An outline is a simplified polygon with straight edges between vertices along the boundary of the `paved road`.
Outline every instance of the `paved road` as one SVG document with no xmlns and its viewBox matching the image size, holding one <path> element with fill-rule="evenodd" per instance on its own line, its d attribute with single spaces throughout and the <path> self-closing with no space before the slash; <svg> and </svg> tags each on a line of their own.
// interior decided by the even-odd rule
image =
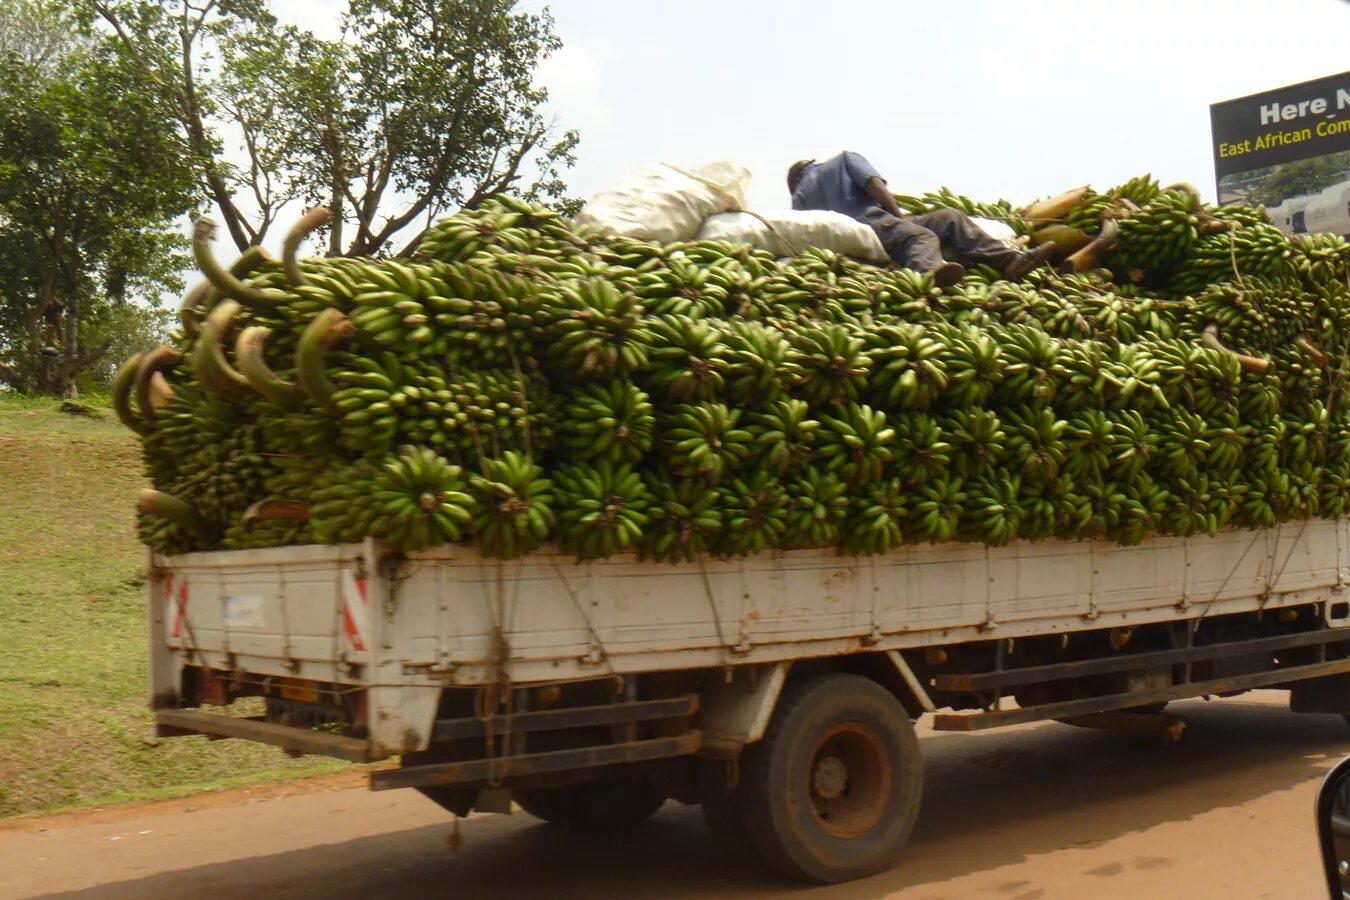
<svg viewBox="0 0 1350 900">
<path fill-rule="evenodd" d="M 1184 740 L 1175 746 L 1046 723 L 989 735 L 924 735 L 928 768 L 925 810 L 901 866 L 863 882 L 809 891 L 811 898 L 934 900 L 981 897 L 1033 900 L 1053 898 L 1260 898 L 1321 897 L 1311 806 L 1319 778 L 1350 746 L 1350 732 L 1338 717 L 1295 716 L 1282 709 L 1283 694 L 1258 694 L 1225 702 L 1177 704 L 1189 727 Z M 644 829 L 601 844 L 559 834 L 524 815 L 479 817 L 462 823 L 463 848 L 451 854 L 447 816 L 413 792 L 370 793 L 352 788 L 304 793 L 301 787 L 267 799 L 240 794 L 0 825 L 0 899 L 56 895 L 94 900 L 176 898 L 531 898 L 778 898 L 798 891 L 743 860 L 728 859 L 707 841 L 698 810 L 669 805 Z"/>
</svg>

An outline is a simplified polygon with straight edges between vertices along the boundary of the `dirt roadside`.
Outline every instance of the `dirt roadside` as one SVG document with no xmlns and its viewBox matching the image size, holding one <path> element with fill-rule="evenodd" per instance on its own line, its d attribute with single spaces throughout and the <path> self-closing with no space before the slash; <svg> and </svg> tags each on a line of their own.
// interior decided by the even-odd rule
<svg viewBox="0 0 1350 900">
<path fill-rule="evenodd" d="M 979 897 L 1043 900 L 1047 898 L 1277 898 L 1322 896 L 1311 808 L 1319 779 L 1350 747 L 1350 732 L 1339 718 L 1289 715 L 1282 695 L 1268 693 L 1214 704 L 1191 702 L 1176 707 L 1189 724 L 1185 740 L 1169 748 L 1144 740 L 1042 723 L 994 735 L 924 735 L 927 772 L 924 814 L 901 864 L 894 870 L 855 884 L 805 890 L 813 898 L 936 900 Z M 563 836 L 523 815 L 480 817 L 462 823 L 463 849 L 453 854 L 447 849 L 451 828 L 443 812 L 411 791 L 373 793 L 321 779 L 278 786 L 279 793 L 238 793 L 11 823 L 0 828 L 0 899 L 71 895 L 102 900 L 208 896 L 213 898 L 522 897 L 738 898 L 787 896 L 800 890 L 709 844 L 697 809 L 669 805 L 645 828 L 603 842 Z"/>
</svg>

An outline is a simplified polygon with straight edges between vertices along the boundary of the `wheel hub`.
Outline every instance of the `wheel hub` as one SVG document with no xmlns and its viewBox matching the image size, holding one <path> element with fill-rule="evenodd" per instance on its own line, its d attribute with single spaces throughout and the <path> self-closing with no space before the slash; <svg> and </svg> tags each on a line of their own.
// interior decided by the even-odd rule
<svg viewBox="0 0 1350 900">
<path fill-rule="evenodd" d="M 813 787 L 816 794 L 822 798 L 830 800 L 836 799 L 843 794 L 847 786 L 848 776 L 847 764 L 840 757 L 831 755 L 818 759 L 814 768 L 813 777 Z"/>
<path fill-rule="evenodd" d="M 894 778 L 880 735 L 870 727 L 857 722 L 845 722 L 835 726 L 823 736 L 812 755 L 809 769 L 805 773 L 810 803 L 816 822 L 824 832 L 836 838 L 856 838 L 868 832 L 881 821 L 892 792 Z"/>
</svg>

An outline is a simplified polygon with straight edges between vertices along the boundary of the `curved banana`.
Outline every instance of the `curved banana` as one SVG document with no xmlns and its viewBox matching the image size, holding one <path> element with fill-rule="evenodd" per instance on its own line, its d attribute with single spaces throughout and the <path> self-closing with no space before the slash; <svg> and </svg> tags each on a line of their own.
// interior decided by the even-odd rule
<svg viewBox="0 0 1350 900">
<path fill-rule="evenodd" d="M 297 256 L 300 245 L 309 234 L 331 221 L 331 214 L 326 207 L 315 207 L 304 214 L 288 232 L 283 245 L 283 265 L 287 280 L 293 286 L 300 287 L 308 282 L 300 270 Z"/>
<path fill-rule="evenodd" d="M 203 522 L 195 508 L 185 501 L 171 494 L 148 488 L 142 488 L 138 496 L 136 509 L 140 512 L 161 517 L 188 531 L 200 534 L 203 530 Z"/>
<path fill-rule="evenodd" d="M 329 308 L 322 312 L 312 320 L 301 335 L 296 349 L 295 366 L 298 383 L 310 399 L 335 415 L 338 411 L 332 396 L 336 389 L 328 378 L 326 372 L 326 352 L 348 337 L 355 331 L 355 326 L 347 316 L 337 309 Z"/>
<path fill-rule="evenodd" d="M 240 333 L 235 346 L 235 357 L 239 372 L 251 387 L 275 404 L 284 408 L 294 410 L 300 408 L 304 400 L 304 393 L 299 386 L 280 377 L 267 365 L 264 352 L 267 339 L 271 332 L 265 326 L 250 326 Z"/>
<path fill-rule="evenodd" d="M 145 354 L 139 352 L 132 355 L 118 370 L 111 383 L 110 390 L 111 404 L 117 417 L 125 426 L 143 436 L 151 431 L 151 425 L 139 416 L 132 407 L 131 398 L 139 365 Z"/>
<path fill-rule="evenodd" d="M 273 290 L 261 290 L 245 284 L 233 270 L 224 268 L 210 251 L 210 243 L 216 227 L 213 219 L 200 215 L 194 224 L 192 242 L 195 260 L 202 272 L 214 287 L 224 295 L 246 305 L 264 307 L 276 307 L 286 300 L 287 296 L 284 292 Z M 260 261 L 264 258 L 260 253 L 256 259 Z"/>
<path fill-rule="evenodd" d="M 227 298 L 213 308 L 202 325 L 197 341 L 192 350 L 191 368 L 194 376 L 205 391 L 226 399 L 241 399 L 245 394 L 249 382 L 232 367 L 226 358 L 222 346 L 234 317 L 241 309 L 240 303 Z"/>
<path fill-rule="evenodd" d="M 182 361 L 182 354 L 174 348 L 166 345 L 162 345 L 140 358 L 135 372 L 135 393 L 139 417 L 149 426 L 154 411 L 163 407 L 172 396 L 172 389 L 168 387 L 166 380 L 162 385 L 157 383 L 156 376 L 163 382 L 162 372 L 175 366 Z"/>
<path fill-rule="evenodd" d="M 204 280 L 193 287 L 184 297 L 179 310 L 179 319 L 184 335 L 188 337 L 195 337 L 199 331 L 196 308 L 200 306 L 205 306 L 212 291 L 213 287 L 210 281 Z"/>
</svg>

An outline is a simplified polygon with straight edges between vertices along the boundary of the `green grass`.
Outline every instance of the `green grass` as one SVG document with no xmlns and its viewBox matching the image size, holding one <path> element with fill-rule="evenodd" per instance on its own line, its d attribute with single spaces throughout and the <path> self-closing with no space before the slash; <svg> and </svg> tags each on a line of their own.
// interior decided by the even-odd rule
<svg viewBox="0 0 1350 900">
<path fill-rule="evenodd" d="M 146 555 L 135 536 L 133 501 L 143 483 L 137 444 L 104 407 L 95 419 L 61 413 L 54 401 L 7 396 L 0 400 L 0 643 L 0 817 L 258 780 L 335 770 L 343 764 L 310 758 L 291 760 L 275 748 L 229 740 L 211 743 L 199 737 L 170 739 L 151 747 L 152 725 L 147 703 L 143 584 Z"/>
</svg>

